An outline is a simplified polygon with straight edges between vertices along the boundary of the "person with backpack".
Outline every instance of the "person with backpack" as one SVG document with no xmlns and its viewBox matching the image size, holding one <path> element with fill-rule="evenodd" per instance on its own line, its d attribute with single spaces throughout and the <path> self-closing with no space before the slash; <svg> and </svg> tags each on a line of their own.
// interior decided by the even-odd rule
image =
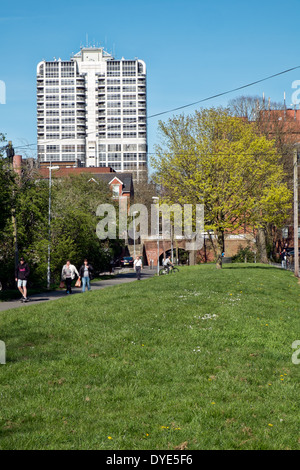
<svg viewBox="0 0 300 470">
<path fill-rule="evenodd" d="M 79 271 L 79 279 L 83 280 L 82 281 L 82 293 L 84 293 L 87 287 L 89 292 L 91 290 L 90 283 L 91 279 L 92 281 L 93 273 L 93 267 L 89 264 L 87 259 L 84 259 L 84 263 L 81 267 Z"/>
<path fill-rule="evenodd" d="M 15 271 L 15 281 L 17 282 L 17 286 L 22 296 L 21 299 L 22 302 L 28 302 L 27 293 L 27 283 L 30 272 L 30 269 L 28 265 L 25 261 L 23 257 L 21 257 L 18 265 Z"/>
</svg>

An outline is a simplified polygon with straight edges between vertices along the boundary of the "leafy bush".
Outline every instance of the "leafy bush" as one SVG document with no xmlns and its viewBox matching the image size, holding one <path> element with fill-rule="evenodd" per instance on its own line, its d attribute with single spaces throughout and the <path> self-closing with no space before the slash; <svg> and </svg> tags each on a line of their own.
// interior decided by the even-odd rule
<svg viewBox="0 0 300 470">
<path fill-rule="evenodd" d="M 249 246 L 243 248 L 241 244 L 236 255 L 232 257 L 232 262 L 235 263 L 241 263 L 246 262 L 251 263 L 255 262 L 255 255 L 251 250 Z"/>
</svg>

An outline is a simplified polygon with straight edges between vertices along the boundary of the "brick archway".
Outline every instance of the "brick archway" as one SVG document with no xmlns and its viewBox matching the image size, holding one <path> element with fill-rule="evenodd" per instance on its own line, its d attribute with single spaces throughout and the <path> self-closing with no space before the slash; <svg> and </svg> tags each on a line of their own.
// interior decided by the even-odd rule
<svg viewBox="0 0 300 470">
<path fill-rule="evenodd" d="M 152 265 L 151 264 L 152 261 L 154 266 L 157 266 L 157 251 L 158 253 L 157 244 L 157 240 L 143 240 L 144 247 L 144 251 L 146 255 L 148 265 Z M 169 250 L 171 250 L 171 241 L 169 240 L 160 240 L 159 247 L 159 257 Z M 184 249 L 185 251 L 186 246 L 186 242 L 185 240 L 181 240 L 176 243 L 174 241 L 173 247 L 174 249 L 179 248 Z"/>
</svg>

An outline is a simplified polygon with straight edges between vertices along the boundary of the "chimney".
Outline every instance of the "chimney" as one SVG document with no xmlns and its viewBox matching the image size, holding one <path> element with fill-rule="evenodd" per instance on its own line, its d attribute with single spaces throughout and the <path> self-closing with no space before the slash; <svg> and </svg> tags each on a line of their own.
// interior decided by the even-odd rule
<svg viewBox="0 0 300 470">
<path fill-rule="evenodd" d="M 14 155 L 13 158 L 13 168 L 16 173 L 17 173 L 20 178 L 22 174 L 22 156 L 20 155 Z"/>
</svg>

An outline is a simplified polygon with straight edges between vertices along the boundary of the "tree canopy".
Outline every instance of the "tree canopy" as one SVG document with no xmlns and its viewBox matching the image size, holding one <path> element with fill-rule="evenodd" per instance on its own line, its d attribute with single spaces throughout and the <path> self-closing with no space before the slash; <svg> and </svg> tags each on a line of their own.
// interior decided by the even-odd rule
<svg viewBox="0 0 300 470">
<path fill-rule="evenodd" d="M 284 182 L 284 172 L 274 142 L 259 134 L 254 126 L 242 119 L 230 115 L 228 110 L 211 108 L 197 111 L 192 115 L 174 117 L 165 122 L 159 122 L 161 144 L 156 147 L 156 156 L 152 162 L 156 171 L 155 180 L 162 188 L 163 200 L 168 203 L 191 204 L 204 204 L 205 212 L 205 229 L 213 232 L 216 238 L 217 266 L 222 267 L 221 255 L 224 248 L 224 234 L 238 230 L 246 224 L 257 228 L 271 221 L 278 226 L 282 225 L 286 219 L 291 200 L 291 194 Z"/>
<path fill-rule="evenodd" d="M 98 205 L 104 203 L 112 203 L 111 195 L 108 186 L 101 181 L 97 182 L 91 181 L 89 175 L 85 174 L 73 177 L 60 179 L 53 178 L 52 183 L 51 238 L 51 282 L 58 282 L 63 264 L 69 259 L 79 267 L 86 257 L 93 265 L 96 272 L 107 269 L 110 259 L 120 254 L 121 247 L 119 240 L 100 241 L 95 233 L 98 221 L 96 214 Z M 1 190 L 0 195 L 7 206 L 7 217 L 3 218 L 3 211 L 1 212 L 0 265 L 0 278 L 2 283 L 6 284 L 13 283 L 14 275 L 14 251 L 13 226 L 11 214 L 12 204 L 7 204 L 11 198 L 14 206 L 17 231 L 19 253 L 29 262 L 31 270 L 30 280 L 36 285 L 45 285 L 47 270 L 49 234 L 48 216 L 49 204 L 49 181 L 40 179 L 37 173 L 25 170 L 21 178 L 16 178 L 12 169 L 4 166 L 2 171 L 0 161 L 0 178 Z M 8 185 L 8 174 L 12 179 L 12 183 Z"/>
</svg>

